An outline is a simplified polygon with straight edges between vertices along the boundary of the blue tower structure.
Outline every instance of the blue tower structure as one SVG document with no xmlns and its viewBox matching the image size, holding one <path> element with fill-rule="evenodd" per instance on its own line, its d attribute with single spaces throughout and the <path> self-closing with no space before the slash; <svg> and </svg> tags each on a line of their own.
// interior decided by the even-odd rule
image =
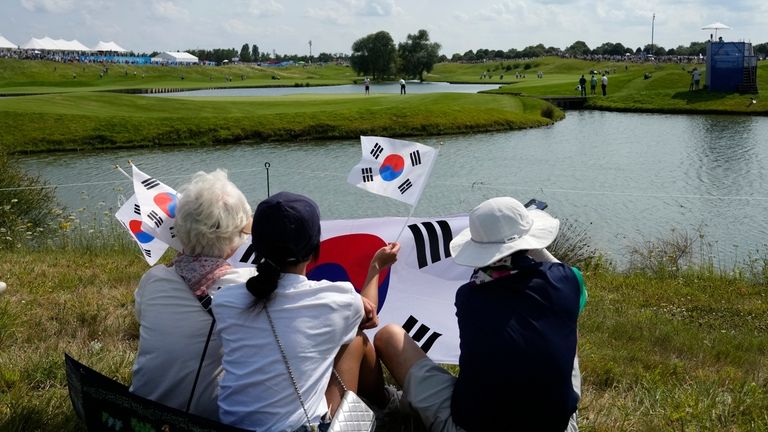
<svg viewBox="0 0 768 432">
<path fill-rule="evenodd" d="M 754 53 L 751 43 L 743 42 L 733 42 L 711 41 L 707 43 L 706 72 L 705 84 L 709 90 L 714 91 L 751 93 L 757 93 L 757 58 Z"/>
</svg>

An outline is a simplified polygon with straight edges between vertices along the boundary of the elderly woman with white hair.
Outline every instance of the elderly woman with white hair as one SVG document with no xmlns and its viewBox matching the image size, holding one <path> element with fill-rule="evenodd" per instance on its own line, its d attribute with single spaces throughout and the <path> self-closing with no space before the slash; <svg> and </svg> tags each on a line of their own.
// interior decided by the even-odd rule
<svg viewBox="0 0 768 432">
<path fill-rule="evenodd" d="M 210 310 L 211 298 L 219 290 L 227 286 L 244 282 L 256 273 L 254 268 L 234 268 L 226 261 L 243 242 L 250 229 L 251 208 L 242 192 L 228 179 L 225 171 L 217 170 L 211 173 L 199 172 L 179 190 L 181 197 L 178 201 L 175 228 L 183 249 L 169 265 L 156 265 L 144 274 L 135 293 L 135 313 L 140 325 L 139 346 L 134 365 L 131 389 L 133 393 L 178 409 L 212 419 L 218 420 L 218 379 L 221 374 L 221 343 L 212 331 L 214 321 Z"/>
</svg>

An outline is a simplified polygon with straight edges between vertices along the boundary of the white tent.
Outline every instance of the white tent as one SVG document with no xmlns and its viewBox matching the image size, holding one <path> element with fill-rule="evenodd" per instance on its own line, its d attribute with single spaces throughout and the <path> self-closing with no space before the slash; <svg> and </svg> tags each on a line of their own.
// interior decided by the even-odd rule
<svg viewBox="0 0 768 432">
<path fill-rule="evenodd" d="M 0 36 L 0 49 L 13 49 L 17 48 L 17 45 L 11 42 L 7 39 L 1 35 Z"/>
<path fill-rule="evenodd" d="M 23 49 L 45 50 L 50 51 L 90 51 L 90 49 L 78 41 L 74 40 L 69 41 L 62 39 L 55 40 L 47 36 L 41 39 L 32 38 L 20 47 Z"/>
<path fill-rule="evenodd" d="M 97 45 L 92 48 L 93 51 L 110 52 L 126 52 L 128 51 L 112 41 L 108 42 L 99 41 Z"/>
<path fill-rule="evenodd" d="M 191 54 L 184 52 L 164 52 L 151 59 L 153 63 L 183 63 L 187 64 L 198 63 L 199 59 L 195 56 Z"/>
<path fill-rule="evenodd" d="M 22 49 L 33 49 L 38 50 L 42 49 L 43 50 L 50 49 L 50 44 L 46 43 L 42 39 L 32 38 L 21 46 Z"/>
</svg>

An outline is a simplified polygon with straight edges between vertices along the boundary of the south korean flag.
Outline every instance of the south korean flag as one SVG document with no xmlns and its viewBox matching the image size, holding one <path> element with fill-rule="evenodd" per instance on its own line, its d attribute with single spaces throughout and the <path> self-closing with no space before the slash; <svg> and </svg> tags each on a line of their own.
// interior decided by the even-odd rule
<svg viewBox="0 0 768 432">
<path fill-rule="evenodd" d="M 348 182 L 367 191 L 392 198 L 406 203 L 414 207 L 418 201 L 428 179 L 437 155 L 437 150 L 419 143 L 374 136 L 361 136 L 362 154 L 362 159 L 352 170 L 348 177 Z"/>
<path fill-rule="evenodd" d="M 120 208 L 115 215 L 118 220 L 130 234 L 139 247 L 145 259 L 149 265 L 154 265 L 161 257 L 167 249 L 168 245 L 157 238 L 154 229 L 143 221 L 140 207 L 136 199 L 136 195 L 132 195 Z"/>
<path fill-rule="evenodd" d="M 152 230 L 156 237 L 178 251 L 182 251 L 182 246 L 175 234 L 175 219 L 177 202 L 180 197 L 175 190 L 156 179 L 140 171 L 136 166 L 132 166 L 132 174 L 136 199 L 140 208 L 142 219 Z"/>
</svg>

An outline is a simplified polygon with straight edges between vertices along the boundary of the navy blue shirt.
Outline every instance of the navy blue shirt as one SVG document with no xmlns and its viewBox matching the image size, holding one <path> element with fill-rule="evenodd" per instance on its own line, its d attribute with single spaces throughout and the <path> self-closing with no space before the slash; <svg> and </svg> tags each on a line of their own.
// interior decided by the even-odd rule
<svg viewBox="0 0 768 432">
<path fill-rule="evenodd" d="M 570 267 L 561 263 L 539 263 L 523 255 L 515 264 L 517 272 L 482 284 L 468 283 L 459 288 L 456 295 L 456 305 L 460 339 L 459 375 L 453 392 L 451 409 L 454 422 L 467 431 L 506 430 L 563 432 L 577 407 L 578 397 L 572 386 L 571 375 L 576 352 L 577 328 L 581 290 L 578 278 Z"/>
</svg>

